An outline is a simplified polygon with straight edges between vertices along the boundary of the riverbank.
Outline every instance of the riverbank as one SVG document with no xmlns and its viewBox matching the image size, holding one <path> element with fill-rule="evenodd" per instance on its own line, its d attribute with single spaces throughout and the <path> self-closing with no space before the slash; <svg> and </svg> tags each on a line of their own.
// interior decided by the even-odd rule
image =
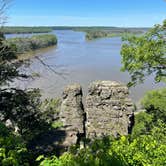
<svg viewBox="0 0 166 166">
<path fill-rule="evenodd" d="M 46 34 L 42 35 L 37 35 L 30 37 L 24 37 L 26 38 L 20 37 L 7 39 L 7 43 L 13 47 L 16 47 L 14 48 L 16 51 L 19 58 L 22 55 L 27 55 L 27 53 L 38 50 L 38 49 L 45 48 L 53 46 L 56 46 L 57 44 L 57 37 L 55 35 L 49 34 Z"/>
</svg>

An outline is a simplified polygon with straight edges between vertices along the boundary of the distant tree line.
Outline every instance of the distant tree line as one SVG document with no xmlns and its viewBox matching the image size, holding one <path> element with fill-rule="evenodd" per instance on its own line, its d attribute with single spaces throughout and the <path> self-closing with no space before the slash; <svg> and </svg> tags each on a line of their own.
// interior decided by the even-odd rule
<svg viewBox="0 0 166 166">
<path fill-rule="evenodd" d="M 3 28 L 3 33 L 8 34 L 18 34 L 33 33 L 47 33 L 52 31 L 53 29 L 50 27 L 12 27 L 6 26 L 4 27 Z"/>
</svg>

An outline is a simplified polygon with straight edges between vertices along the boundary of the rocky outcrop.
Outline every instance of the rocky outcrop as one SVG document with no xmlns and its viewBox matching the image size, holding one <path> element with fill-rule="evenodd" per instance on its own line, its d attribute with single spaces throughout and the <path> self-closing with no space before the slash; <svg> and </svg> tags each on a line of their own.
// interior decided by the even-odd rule
<svg viewBox="0 0 166 166">
<path fill-rule="evenodd" d="M 63 123 L 66 134 L 66 138 L 63 145 L 69 146 L 75 144 L 79 142 L 81 137 L 85 137 L 90 138 L 112 135 L 116 136 L 119 135 L 126 135 L 131 132 L 132 127 L 134 122 L 134 113 L 133 115 L 134 106 L 132 102 L 129 98 L 129 92 L 126 86 L 116 82 L 108 81 L 96 81 L 91 84 L 89 88 L 88 94 L 86 98 L 86 104 L 85 109 L 82 103 L 82 89 L 80 85 L 76 84 L 66 87 L 63 93 L 62 98 L 62 103 L 61 107 L 60 118 Z M 86 117 L 85 115 L 86 112 Z"/>
<path fill-rule="evenodd" d="M 67 86 L 64 91 L 62 97 L 62 103 L 61 107 L 60 118 L 63 123 L 66 133 L 66 138 L 63 144 L 66 146 L 74 144 L 78 143 L 81 136 L 82 137 L 84 134 L 85 133 L 84 128 L 85 127 L 84 120 L 84 110 L 82 102 L 82 89 L 80 85 L 78 84 L 72 84 L 74 85 Z"/>
<path fill-rule="evenodd" d="M 117 136 L 118 135 L 126 135 L 131 132 L 131 130 L 133 123 L 133 114 L 134 106 L 130 99 L 129 98 L 129 92 L 127 87 L 119 83 L 110 81 L 96 81 L 90 85 L 88 93 L 86 100 L 86 112 L 87 116 L 86 129 L 86 133 L 88 138 L 98 137 L 102 136 L 111 135 Z"/>
</svg>

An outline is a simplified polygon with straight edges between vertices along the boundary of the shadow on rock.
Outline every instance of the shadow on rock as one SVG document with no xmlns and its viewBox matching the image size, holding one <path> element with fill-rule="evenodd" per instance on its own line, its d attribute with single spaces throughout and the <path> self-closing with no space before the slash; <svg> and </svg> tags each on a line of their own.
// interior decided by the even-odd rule
<svg viewBox="0 0 166 166">
<path fill-rule="evenodd" d="M 30 142 L 28 146 L 28 147 L 32 152 L 33 153 L 38 155 L 39 153 L 40 155 L 42 154 L 46 156 L 53 154 L 58 156 L 65 151 L 67 147 L 66 148 L 63 144 L 64 139 L 65 141 L 66 136 L 66 132 L 64 130 L 56 129 L 52 129 L 47 131 L 39 135 L 31 141 Z"/>
</svg>

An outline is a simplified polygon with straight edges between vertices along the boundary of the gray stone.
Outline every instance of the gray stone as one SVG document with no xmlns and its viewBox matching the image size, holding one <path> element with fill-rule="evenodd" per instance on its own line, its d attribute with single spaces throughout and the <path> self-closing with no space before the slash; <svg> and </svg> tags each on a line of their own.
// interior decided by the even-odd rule
<svg viewBox="0 0 166 166">
<path fill-rule="evenodd" d="M 60 114 L 60 118 L 63 123 L 64 128 L 66 132 L 66 137 L 64 141 L 64 145 L 66 146 L 75 144 L 78 142 L 80 135 L 84 135 L 84 110 L 82 102 L 82 89 L 80 85 L 78 84 L 72 84 L 74 85 L 67 86 L 64 91 L 62 95 L 62 101 Z"/>
<path fill-rule="evenodd" d="M 126 135 L 130 133 L 134 122 L 134 115 L 133 113 L 134 109 L 134 105 L 129 97 L 129 93 L 128 88 L 124 85 L 117 82 L 109 81 L 96 81 L 91 84 L 88 91 L 88 94 L 85 101 L 86 103 L 85 109 L 82 102 L 82 87 L 78 84 L 74 84 L 66 87 L 63 93 L 62 98 L 62 102 L 60 114 L 60 118 L 64 125 L 63 129 L 66 133 L 66 137 L 62 145 L 69 146 L 78 143 L 82 137 L 92 138 L 106 136 L 111 135 L 115 136 L 120 135 Z"/>
<path fill-rule="evenodd" d="M 97 137 L 103 136 L 112 135 L 116 136 L 118 134 L 123 135 L 127 135 L 131 130 L 133 123 L 133 116 L 134 106 L 130 99 L 128 98 L 129 94 L 128 88 L 125 86 L 117 82 L 109 81 L 96 81 L 91 84 L 89 88 L 88 94 L 86 98 L 86 112 L 87 116 L 86 127 L 86 135 L 88 138 Z"/>
</svg>

